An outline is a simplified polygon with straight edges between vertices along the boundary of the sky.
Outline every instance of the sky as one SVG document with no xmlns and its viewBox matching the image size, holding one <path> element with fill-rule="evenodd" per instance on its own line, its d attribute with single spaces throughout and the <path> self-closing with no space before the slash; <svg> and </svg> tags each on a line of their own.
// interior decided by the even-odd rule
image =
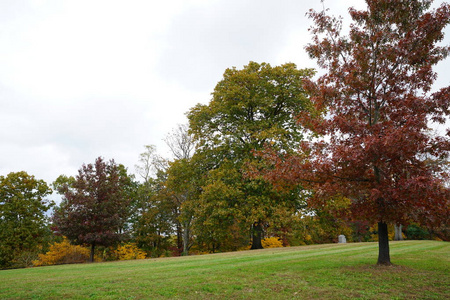
<svg viewBox="0 0 450 300">
<path fill-rule="evenodd" d="M 82 164 L 93 163 L 98 156 L 125 165 L 132 174 L 145 145 L 155 145 L 159 154 L 166 157 L 171 156 L 163 141 L 164 137 L 179 124 L 187 123 L 185 113 L 198 103 L 208 104 L 211 94 L 226 68 L 235 67 L 240 69 L 250 61 L 266 62 L 274 66 L 289 62 L 296 63 L 299 68 L 317 67 L 305 52 L 304 46 L 312 40 L 307 30 L 312 23 L 304 14 L 311 8 L 319 10 L 323 7 L 319 0 L 170 0 L 166 1 L 106 0 L 0 0 L 0 175 L 4 176 L 11 172 L 24 171 L 51 184 L 60 174 L 75 176 Z M 363 0 L 325 0 L 325 6 L 330 8 L 331 14 L 340 15 L 349 20 L 347 9 L 351 6 L 361 10 L 366 6 Z M 438 79 L 435 84 L 435 89 L 449 85 L 450 71 L 450 58 L 437 66 Z M 445 44 L 450 44 L 450 28 L 446 28 Z M 435 0 L 434 7 L 444 2 Z"/>
</svg>

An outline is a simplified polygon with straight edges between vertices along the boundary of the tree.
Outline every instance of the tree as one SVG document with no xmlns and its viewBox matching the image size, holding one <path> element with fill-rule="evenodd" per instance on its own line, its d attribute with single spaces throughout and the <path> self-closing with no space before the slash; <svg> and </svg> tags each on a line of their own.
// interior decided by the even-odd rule
<svg viewBox="0 0 450 300">
<path fill-rule="evenodd" d="M 133 232 L 132 236 L 139 247 L 151 253 L 151 256 L 158 257 L 163 253 L 163 251 L 168 249 L 170 245 L 170 237 L 174 230 L 173 211 L 171 203 L 162 195 L 160 186 L 161 184 L 158 180 L 150 179 L 148 182 L 140 184 L 139 187 L 138 198 L 141 200 L 146 199 L 142 201 L 139 206 L 133 206 L 138 209 L 135 213 L 135 217 L 132 223 Z"/>
<path fill-rule="evenodd" d="M 305 117 L 303 124 L 330 138 L 301 148 L 311 155 L 307 160 L 297 157 L 290 160 L 291 165 L 277 161 L 279 175 L 288 181 L 293 179 L 315 183 L 315 196 L 311 204 L 319 205 L 337 193 L 352 199 L 351 208 L 354 218 L 378 224 L 379 248 L 378 264 L 389 265 L 390 261 L 387 224 L 402 224 L 414 220 L 424 223 L 431 224 L 448 221 L 450 191 L 443 183 L 449 177 L 439 165 L 429 165 L 423 158 L 429 156 L 440 158 L 448 158 L 450 147 L 450 129 L 446 136 L 432 137 L 429 133 L 429 121 L 443 123 L 450 112 L 450 86 L 433 93 L 429 93 L 436 75 L 432 70 L 433 66 L 449 54 L 450 48 L 436 46 L 443 38 L 443 29 L 450 21 L 450 4 L 444 3 L 436 10 L 428 11 L 432 1 L 408 0 L 366 0 L 367 10 L 360 11 L 350 8 L 349 12 L 353 21 L 348 36 L 341 36 L 342 20 L 327 15 L 326 11 L 308 13 L 315 23 L 311 30 L 314 41 L 305 49 L 327 73 L 308 86 L 316 109 L 323 112 L 324 117 L 316 119 Z"/>
<path fill-rule="evenodd" d="M 193 135 L 189 133 L 189 129 L 188 125 L 184 124 L 179 124 L 172 132 L 168 134 L 164 140 L 166 144 L 170 149 L 175 159 L 183 159 L 188 160 L 192 157 L 195 150 L 196 144 Z"/>
<path fill-rule="evenodd" d="M 52 218 L 57 231 L 71 240 L 79 244 L 89 244 L 91 248 L 90 260 L 93 261 L 95 248 L 97 246 L 106 246 L 113 245 L 123 240 L 126 236 L 125 230 L 127 219 L 130 214 L 129 207 L 131 200 L 131 190 L 133 186 L 131 178 L 127 174 L 126 170 L 122 165 L 118 165 L 112 160 L 106 163 L 100 156 L 93 164 L 83 165 L 71 186 L 64 188 L 64 196 L 60 206 L 56 208 Z"/>
<path fill-rule="evenodd" d="M 179 124 L 172 132 L 168 134 L 164 140 L 171 151 L 175 159 L 170 165 L 167 171 L 167 180 L 165 184 L 167 194 L 172 202 L 175 216 L 175 220 L 177 231 L 178 245 L 182 244 L 181 250 L 183 255 L 188 255 L 190 247 L 192 246 L 192 232 L 191 227 L 194 216 L 193 215 L 192 203 L 196 200 L 199 192 L 199 188 L 197 184 L 198 173 L 196 168 L 196 164 L 191 160 L 196 147 L 196 143 L 193 136 L 189 131 L 188 125 L 184 124 Z"/>
<path fill-rule="evenodd" d="M 213 253 L 217 251 L 235 251 L 244 246 L 248 246 L 248 233 L 244 230 L 250 226 L 243 215 L 244 211 L 241 204 L 246 195 L 242 190 L 242 176 L 239 170 L 228 165 L 224 164 L 218 168 L 207 172 L 208 175 L 205 181 L 201 183 L 201 193 L 191 207 L 194 213 L 195 217 L 193 224 L 193 228 L 198 246 Z"/>
<path fill-rule="evenodd" d="M 4 268 L 11 267 L 15 259 L 22 253 L 26 251 L 33 251 L 42 242 L 47 231 L 47 220 L 45 213 L 54 205 L 53 201 L 46 199 L 47 196 L 51 194 L 51 190 L 43 180 L 39 180 L 23 171 L 22 172 L 10 173 L 5 177 L 0 175 L 0 268 Z"/>
<path fill-rule="evenodd" d="M 130 222 L 132 227 L 132 236 L 140 248 L 150 252 L 152 256 L 160 256 L 163 250 L 168 249 L 169 239 L 173 231 L 173 215 L 171 205 L 160 195 L 163 188 L 163 183 L 166 179 L 165 171 L 168 167 L 167 162 L 156 153 L 156 147 L 152 145 L 145 145 L 146 152 L 140 153 L 139 164 L 135 166 L 138 174 L 141 178 L 141 182 L 137 183 L 137 187 L 136 194 L 131 204 L 132 213 Z"/>
<path fill-rule="evenodd" d="M 200 189 L 198 182 L 199 172 L 194 162 L 190 159 L 186 159 L 178 159 L 170 163 L 170 167 L 167 171 L 167 179 L 164 184 L 167 199 L 172 203 L 175 224 L 177 229 L 177 236 L 180 237 L 182 254 L 187 255 L 189 254 L 189 250 L 192 245 L 192 240 L 193 236 L 191 228 L 194 217 L 194 208 L 196 201 L 199 197 Z"/>
<path fill-rule="evenodd" d="M 152 145 L 145 145 L 146 151 L 140 154 L 139 160 L 140 164 L 136 165 L 135 166 L 137 172 L 144 182 L 148 182 L 152 177 L 152 175 L 156 175 L 160 172 L 165 172 L 168 167 L 167 161 L 156 153 L 156 147 Z"/>
<path fill-rule="evenodd" d="M 212 99 L 208 105 L 199 104 L 190 110 L 188 114 L 190 129 L 198 143 L 197 157 L 201 157 L 210 170 L 223 169 L 219 172 L 210 174 L 230 174 L 224 168 L 233 168 L 238 171 L 239 177 L 233 182 L 226 180 L 227 184 L 241 190 L 233 193 L 242 195 L 242 199 L 234 199 L 235 204 L 227 203 L 228 207 L 238 205 L 252 228 L 253 248 L 262 248 L 261 241 L 264 220 L 270 215 L 272 202 L 275 202 L 269 183 L 258 179 L 244 178 L 244 166 L 248 163 L 255 162 L 254 152 L 263 148 L 267 144 L 289 153 L 298 146 L 303 137 L 303 129 L 299 127 L 295 118 L 301 112 L 310 110 L 310 103 L 303 87 L 303 81 L 311 77 L 314 72 L 309 69 L 298 70 L 295 64 L 290 63 L 275 67 L 265 63 L 251 62 L 240 71 L 235 68 L 227 69 L 224 74 L 224 78 L 216 85 Z M 220 175 L 217 180 L 222 180 Z M 224 214 L 214 214 L 219 216 Z"/>
</svg>

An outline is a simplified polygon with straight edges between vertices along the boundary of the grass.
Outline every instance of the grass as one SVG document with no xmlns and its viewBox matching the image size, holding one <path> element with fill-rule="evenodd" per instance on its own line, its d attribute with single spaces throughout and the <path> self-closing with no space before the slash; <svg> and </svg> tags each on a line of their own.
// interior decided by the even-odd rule
<svg viewBox="0 0 450 300">
<path fill-rule="evenodd" d="M 86 264 L 56 266 L 0 271 L 0 299 L 165 299 L 327 299 L 450 299 L 450 280 L 449 276 L 450 264 L 450 243 L 434 241 L 404 241 L 391 243 L 391 260 L 396 265 L 389 267 L 375 266 L 378 248 L 377 243 L 356 243 L 320 245 L 247 251 L 197 256 Z"/>
</svg>

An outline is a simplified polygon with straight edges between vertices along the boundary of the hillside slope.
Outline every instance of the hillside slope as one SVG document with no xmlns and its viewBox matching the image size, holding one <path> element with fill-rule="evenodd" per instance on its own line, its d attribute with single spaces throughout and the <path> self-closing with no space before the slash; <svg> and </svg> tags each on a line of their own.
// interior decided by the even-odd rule
<svg viewBox="0 0 450 300">
<path fill-rule="evenodd" d="M 0 299 L 83 299 L 87 298 L 100 299 L 157 299 L 161 298 L 180 299 L 321 299 L 351 298 L 378 299 L 449 299 L 450 243 L 434 241 L 404 241 L 391 243 L 391 256 L 394 267 L 375 267 L 378 248 L 376 243 L 363 243 L 333 244 L 258 250 L 196 256 L 101 263 L 56 266 L 0 271 Z"/>
</svg>

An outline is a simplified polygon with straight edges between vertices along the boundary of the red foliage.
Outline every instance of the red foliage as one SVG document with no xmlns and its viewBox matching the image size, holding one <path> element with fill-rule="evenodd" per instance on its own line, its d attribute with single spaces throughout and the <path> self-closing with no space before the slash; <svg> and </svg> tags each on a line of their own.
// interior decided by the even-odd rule
<svg viewBox="0 0 450 300">
<path fill-rule="evenodd" d="M 314 188 L 315 194 L 309 203 L 313 206 L 319 206 L 332 195 L 341 194 L 352 199 L 351 211 L 355 219 L 367 220 L 373 223 L 401 223 L 412 220 L 433 225 L 448 221 L 450 190 L 447 186 L 449 175 L 442 164 L 433 162 L 448 160 L 450 148 L 450 131 L 444 136 L 434 137 L 430 135 L 429 121 L 443 123 L 450 112 L 449 86 L 431 94 L 430 90 L 436 76 L 431 67 L 446 57 L 450 52 L 450 47 L 440 47 L 435 44 L 443 39 L 443 29 L 450 21 L 450 4 L 444 3 L 436 10 L 428 11 L 431 1 L 407 0 L 366 0 L 368 7 L 366 11 L 348 10 L 353 20 L 348 36 L 341 36 L 341 20 L 328 16 L 325 11 L 321 12 L 310 11 L 309 15 L 316 24 L 310 29 L 314 41 L 305 48 L 311 57 L 316 59 L 320 67 L 325 68 L 328 72 L 315 82 L 309 82 L 306 86 L 312 94 L 312 100 L 321 116 L 299 115 L 299 123 L 326 137 L 322 141 L 302 144 L 302 156 L 286 156 L 267 149 L 263 155 L 272 168 L 263 175 L 280 186 L 302 183 Z"/>
<path fill-rule="evenodd" d="M 56 230 L 71 240 L 81 244 L 90 244 L 92 249 L 98 245 L 109 246 L 121 241 L 125 236 L 124 229 L 129 212 L 129 208 L 130 198 L 128 193 L 131 185 L 130 179 L 127 175 L 124 167 L 116 164 L 113 160 L 107 163 L 100 156 L 93 164 L 83 165 L 74 183 L 70 186 L 64 188 L 65 192 L 63 200 L 60 207 L 55 210 L 53 217 Z"/>
</svg>

